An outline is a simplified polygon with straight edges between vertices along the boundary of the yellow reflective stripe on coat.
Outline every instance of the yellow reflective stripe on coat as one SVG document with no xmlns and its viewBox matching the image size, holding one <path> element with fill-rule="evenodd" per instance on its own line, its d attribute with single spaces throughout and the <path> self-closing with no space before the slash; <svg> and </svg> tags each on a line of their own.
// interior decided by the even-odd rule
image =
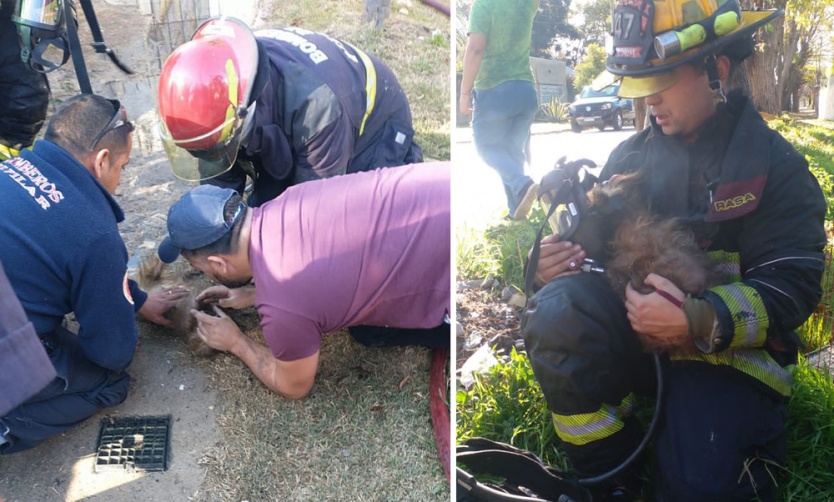
<svg viewBox="0 0 834 502">
<path fill-rule="evenodd" d="M 732 339 L 729 348 L 760 347 L 765 344 L 767 331 L 769 326 L 769 317 L 763 301 L 759 293 L 755 288 L 739 283 L 734 283 L 710 288 L 709 291 L 717 295 L 725 304 L 730 313 L 733 323 Z"/>
<path fill-rule="evenodd" d="M 781 366 L 763 349 L 739 349 L 710 354 L 677 354 L 670 355 L 670 359 L 674 361 L 690 360 L 704 362 L 716 366 L 721 365 L 731 367 L 760 381 L 783 396 L 789 396 L 792 383 L 792 374 Z"/>
<path fill-rule="evenodd" d="M 348 44 L 360 58 L 365 68 L 366 78 L 366 84 L 365 88 L 366 96 L 366 110 L 359 129 L 359 137 L 363 135 L 366 122 L 374 109 L 376 96 L 377 84 L 377 80 L 375 68 L 372 61 L 368 55 L 351 44 Z"/>
<path fill-rule="evenodd" d="M 557 436 L 565 442 L 576 445 L 583 445 L 609 437 L 621 430 L 624 426 L 623 419 L 631 413 L 634 403 L 634 395 L 629 393 L 618 406 L 603 404 L 599 410 L 589 413 L 570 415 L 561 415 L 553 412 L 552 416 Z"/>
<path fill-rule="evenodd" d="M 740 258 L 739 253 L 721 250 L 708 251 L 709 258 L 715 263 L 715 269 L 721 278 L 721 283 L 727 284 L 741 281 L 740 262 Z"/>
<path fill-rule="evenodd" d="M 20 151 L 6 146 L 1 144 L 0 145 L 0 161 L 3 161 L 19 155 Z"/>
</svg>

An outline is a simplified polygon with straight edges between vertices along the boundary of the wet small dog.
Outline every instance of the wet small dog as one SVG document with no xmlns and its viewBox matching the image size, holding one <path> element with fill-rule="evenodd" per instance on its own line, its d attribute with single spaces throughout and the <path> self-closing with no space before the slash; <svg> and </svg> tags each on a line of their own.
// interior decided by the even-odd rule
<svg viewBox="0 0 834 502">
<path fill-rule="evenodd" d="M 603 267 L 612 287 L 621 297 L 625 296 L 626 285 L 630 283 L 635 290 L 644 294 L 650 293 L 654 289 L 644 284 L 648 274 L 654 273 L 671 281 L 686 294 L 697 295 L 709 287 L 718 283 L 719 275 L 716 270 L 716 265 L 698 244 L 691 230 L 675 219 L 661 219 L 650 215 L 644 201 L 648 199 L 648 194 L 643 192 L 645 174 L 635 173 L 617 177 L 606 184 L 598 184 L 587 192 L 589 202 L 586 212 L 570 241 L 582 246 L 587 255 Z"/>
<path fill-rule="evenodd" d="M 217 351 L 202 341 L 196 332 L 197 324 L 196 318 L 191 314 L 191 310 L 200 308 L 196 300 L 197 292 L 192 291 L 185 297 L 165 315 L 171 322 L 170 328 L 186 335 L 187 346 L 196 356 L 205 357 L 214 355 Z M 137 269 L 136 282 L 144 291 L 152 291 L 169 288 L 175 286 L 181 286 L 185 284 L 179 279 L 173 279 L 165 277 L 166 265 L 154 254 L 143 258 Z"/>
<path fill-rule="evenodd" d="M 719 283 L 720 277 L 716 265 L 698 244 L 691 230 L 676 219 L 662 219 L 651 215 L 645 202 L 649 195 L 642 192 L 646 184 L 640 181 L 644 175 L 638 173 L 617 177 L 606 184 L 599 184 L 589 190 L 587 210 L 570 241 L 582 246 L 587 256 L 593 259 L 604 271 L 614 291 L 624 300 L 627 284 L 642 294 L 648 294 L 656 290 L 644 282 L 651 272 L 667 279 L 688 295 L 698 295 L 708 288 Z M 637 335 L 646 351 L 670 351 L 678 353 L 697 352 L 690 336 L 658 339 L 638 332 Z"/>
</svg>

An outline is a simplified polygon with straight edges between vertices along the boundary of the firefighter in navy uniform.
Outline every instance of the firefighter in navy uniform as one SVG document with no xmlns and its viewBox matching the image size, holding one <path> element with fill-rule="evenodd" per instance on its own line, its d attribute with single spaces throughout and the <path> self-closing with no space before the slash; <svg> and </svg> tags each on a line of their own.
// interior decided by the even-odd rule
<svg viewBox="0 0 834 502">
<path fill-rule="evenodd" d="M 17 28 L 12 21 L 15 5 L 14 0 L 0 0 L 0 63 L 4 69 L 0 74 L 0 110 L 0 162 L 17 155 L 20 150 L 31 145 L 43 125 L 47 112 L 49 93 L 48 81 L 45 74 L 33 71 L 29 67 L 21 58 L 21 48 Z"/>
<path fill-rule="evenodd" d="M 287 187 L 305 181 L 378 168 L 422 162 L 422 152 L 415 142 L 409 103 L 394 74 L 382 62 L 351 45 L 320 33 L 294 27 L 277 28 L 253 33 L 244 23 L 233 18 L 221 18 L 205 22 L 188 42 L 177 48 L 164 63 L 159 82 L 159 110 L 162 120 L 161 135 L 175 175 L 186 180 L 199 180 L 243 192 L 248 174 L 254 179 L 254 191 L 247 202 L 254 207 L 281 194 Z"/>
<path fill-rule="evenodd" d="M 17 156 L 0 163 L 0 233 L 3 237 L 0 255 L 8 279 L 54 368 L 57 377 L 28 399 L 0 417 L 0 455 L 26 450 L 81 423 L 100 410 L 121 403 L 127 397 L 131 379 L 126 370 L 133 358 L 138 340 L 136 313 L 159 325 L 171 325 L 163 315 L 189 293 L 183 287 L 144 292 L 128 277 L 127 262 L 128 255 L 117 225 L 125 216 L 113 194 L 121 181 L 122 172 L 130 158 L 133 126 L 120 102 L 84 93 L 66 101 L 51 117 L 43 138 Z M 72 312 L 78 328 L 72 332 L 65 324 L 65 317 Z M 0 366 L 0 372 L 14 369 Z"/>
<path fill-rule="evenodd" d="M 657 291 L 643 295 L 629 287 L 624 303 L 611 289 L 603 275 L 578 271 L 586 254 L 571 242 L 560 242 L 556 235 L 544 239 L 536 279 L 544 287 L 531 298 L 522 321 L 522 333 L 537 380 L 541 383 L 558 434 L 578 475 L 595 477 L 620 465 L 641 441 L 644 432 L 631 412 L 635 393 L 652 393 L 654 372 L 649 351 L 662 350 L 665 397 L 655 443 L 654 500 L 684 502 L 775 500 L 775 484 L 766 463 L 786 461 L 785 417 L 792 376 L 787 368 L 796 362 L 798 340 L 794 331 L 808 318 L 821 298 L 826 201 L 803 156 L 765 123 L 748 98 L 739 90 L 725 94 L 724 89 L 738 63 L 753 52 L 752 31 L 781 15 L 783 11 L 741 12 L 735 0 L 719 4 L 711 0 L 657 2 L 621 0 L 614 10 L 614 52 L 606 61 L 607 70 L 622 79 L 620 96 L 645 99 L 651 108 L 651 127 L 629 138 L 613 151 L 600 176 L 603 181 L 617 174 L 648 170 L 647 205 L 656 216 L 682 218 L 726 274 L 723 281 L 697 297 L 687 297 L 667 279 L 650 275 L 648 281 Z M 638 462 L 607 484 L 596 486 L 595 500 L 633 500 L 641 488 Z M 704 29 L 705 37 L 691 37 L 691 31 Z"/>
</svg>

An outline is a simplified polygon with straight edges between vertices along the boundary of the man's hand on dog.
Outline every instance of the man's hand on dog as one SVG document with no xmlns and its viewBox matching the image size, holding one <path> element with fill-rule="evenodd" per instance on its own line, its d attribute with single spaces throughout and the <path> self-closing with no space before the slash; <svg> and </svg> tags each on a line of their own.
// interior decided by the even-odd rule
<svg viewBox="0 0 834 502">
<path fill-rule="evenodd" d="M 223 351 L 231 351 L 240 338 L 244 336 L 234 321 L 223 312 L 217 305 L 213 306 L 216 315 L 208 314 L 194 309 L 190 310 L 198 322 L 196 332 L 200 339 L 212 348 Z"/>
<path fill-rule="evenodd" d="M 254 288 L 247 287 L 231 289 L 225 286 L 219 285 L 207 288 L 196 297 L 196 301 L 201 304 L 216 304 L 221 307 L 225 308 L 240 309 L 248 308 L 254 306 Z"/>
<path fill-rule="evenodd" d="M 642 294 L 633 288 L 629 283 L 626 288 L 626 299 L 625 303 L 628 319 L 640 339 L 644 349 L 648 351 L 661 350 L 668 350 L 692 346 L 692 342 L 688 334 L 688 325 L 686 317 L 680 306 L 661 294 L 656 293 L 659 289 L 680 302 L 686 298 L 685 294 L 669 280 L 655 274 L 649 274 L 645 280 L 645 284 L 654 288 L 653 292 L 646 294 Z"/>
<path fill-rule="evenodd" d="M 536 284 L 543 285 L 556 278 L 565 275 L 572 275 L 580 272 L 582 263 L 585 258 L 585 253 L 579 245 L 567 241 L 561 242 L 559 235 L 555 234 L 544 237 L 541 241 L 540 255 L 536 271 Z"/>
<path fill-rule="evenodd" d="M 170 326 L 171 321 L 163 316 L 181 300 L 189 294 L 189 290 L 185 287 L 177 286 L 171 288 L 154 291 L 149 292 L 146 300 L 138 312 L 142 316 L 149 321 L 162 326 Z"/>
</svg>

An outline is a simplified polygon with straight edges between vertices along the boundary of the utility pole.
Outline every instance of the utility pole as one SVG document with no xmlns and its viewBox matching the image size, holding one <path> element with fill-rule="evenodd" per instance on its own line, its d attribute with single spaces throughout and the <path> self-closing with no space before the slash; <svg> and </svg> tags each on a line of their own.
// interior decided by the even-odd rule
<svg viewBox="0 0 834 502">
<path fill-rule="evenodd" d="M 390 0 L 364 0 L 364 21 L 373 23 L 376 29 L 382 29 L 385 19 L 390 15 Z"/>
</svg>

